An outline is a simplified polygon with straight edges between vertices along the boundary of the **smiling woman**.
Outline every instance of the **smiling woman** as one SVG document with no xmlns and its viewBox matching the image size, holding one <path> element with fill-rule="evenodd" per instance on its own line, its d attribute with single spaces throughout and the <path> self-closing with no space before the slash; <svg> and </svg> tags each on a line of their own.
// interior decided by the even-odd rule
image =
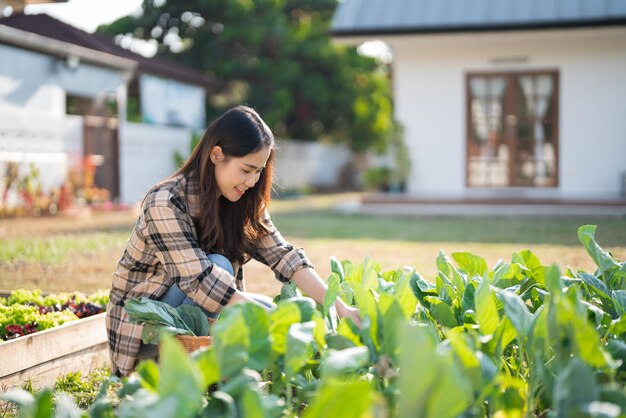
<svg viewBox="0 0 626 418">
<path fill-rule="evenodd" d="M 271 299 L 245 292 L 242 266 L 252 258 L 270 267 L 281 282 L 293 280 L 300 289 L 319 303 L 324 303 L 326 286 L 302 250 L 295 248 L 285 240 L 273 225 L 268 211 L 274 159 L 274 136 L 256 111 L 246 106 L 238 106 L 227 111 L 210 125 L 189 158 L 176 173 L 153 187 L 144 198 L 138 219 L 114 275 L 107 315 L 107 324 L 113 370 L 123 375 L 130 373 L 138 359 L 151 358 L 157 354 L 156 346 L 141 343 L 142 326 L 131 322 L 123 307 L 128 300 L 143 297 L 162 301 L 175 307 L 184 304 L 200 306 L 208 316 L 216 316 L 224 306 L 242 302 L 256 303 L 269 310 L 273 308 Z M 337 298 L 335 304 L 338 314 L 359 323 L 359 311 Z"/>
</svg>

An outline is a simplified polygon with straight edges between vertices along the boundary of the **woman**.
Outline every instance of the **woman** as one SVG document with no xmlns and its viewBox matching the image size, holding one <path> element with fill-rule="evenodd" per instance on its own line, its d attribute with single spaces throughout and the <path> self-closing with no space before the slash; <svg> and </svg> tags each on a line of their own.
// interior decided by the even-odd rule
<svg viewBox="0 0 626 418">
<path fill-rule="evenodd" d="M 315 271 L 303 251 L 288 244 L 273 225 L 267 211 L 270 198 L 274 155 L 274 138 L 269 128 L 253 109 L 242 105 L 229 110 L 211 124 L 187 161 L 174 175 L 154 186 L 144 199 L 139 217 L 114 275 L 107 313 L 107 326 L 113 372 L 124 376 L 132 372 L 138 359 L 155 355 L 154 347 L 141 344 L 141 326 L 130 322 L 124 310 L 124 302 L 130 298 L 143 297 L 161 300 L 173 306 L 189 303 L 202 307 L 208 314 L 217 314 L 224 306 L 244 302 L 257 303 L 269 309 L 269 303 L 261 297 L 244 293 L 242 265 L 251 258 L 268 265 L 282 282 L 293 280 L 301 291 L 322 304 L 327 286 Z M 335 304 L 338 314 L 359 323 L 359 311 L 338 298 Z"/>
</svg>

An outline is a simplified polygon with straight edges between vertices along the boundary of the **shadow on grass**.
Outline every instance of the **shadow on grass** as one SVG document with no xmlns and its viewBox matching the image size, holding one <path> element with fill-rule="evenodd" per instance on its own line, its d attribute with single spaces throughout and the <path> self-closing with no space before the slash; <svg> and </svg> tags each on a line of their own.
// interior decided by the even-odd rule
<svg viewBox="0 0 626 418">
<path fill-rule="evenodd" d="M 506 217 L 406 216 L 384 216 L 339 214 L 329 211 L 321 212 L 298 212 L 275 214 L 272 219 L 283 235 L 304 238 L 347 239 L 402 240 L 420 242 L 457 242 L 580 245 L 577 235 L 577 230 L 581 225 L 590 224 L 597 225 L 596 239 L 599 244 L 606 247 L 626 246 L 626 217 L 578 216 L 556 217 Z"/>
</svg>

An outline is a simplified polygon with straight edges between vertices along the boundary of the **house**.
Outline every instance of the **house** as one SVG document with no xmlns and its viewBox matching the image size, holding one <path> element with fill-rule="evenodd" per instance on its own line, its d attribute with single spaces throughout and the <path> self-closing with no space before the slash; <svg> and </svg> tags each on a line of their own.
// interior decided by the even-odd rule
<svg viewBox="0 0 626 418">
<path fill-rule="evenodd" d="M 550 202 L 613 202 L 623 206 L 626 198 L 626 8 L 626 2 L 609 0 L 485 0 L 475 1 L 441 0 L 344 0 L 339 3 L 332 22 L 331 34 L 339 42 L 356 45 L 375 40 L 386 42 L 393 54 L 392 71 L 396 117 L 403 125 L 412 163 L 406 198 L 446 201 L 491 201 L 504 200 L 525 203 Z"/>
<path fill-rule="evenodd" d="M 27 15 L 16 13 L 0 20 L 0 165 L 7 162 L 19 163 L 23 171 L 34 163 L 45 175 L 40 178 L 45 189 L 56 187 L 64 181 L 69 170 L 89 157 L 89 164 L 96 166 L 95 185 L 108 190 L 112 200 L 127 203 L 139 201 L 150 186 L 175 171 L 174 153 L 188 154 L 192 136 L 205 128 L 205 96 L 221 88 L 221 84 L 196 70 L 161 58 L 147 58 L 119 47 L 113 40 L 97 34 L 89 34 L 46 15 Z"/>
</svg>

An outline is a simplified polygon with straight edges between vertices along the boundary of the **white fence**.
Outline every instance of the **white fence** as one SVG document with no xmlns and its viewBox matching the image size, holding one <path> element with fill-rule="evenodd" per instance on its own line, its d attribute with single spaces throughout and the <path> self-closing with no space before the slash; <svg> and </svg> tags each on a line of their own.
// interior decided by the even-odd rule
<svg viewBox="0 0 626 418">
<path fill-rule="evenodd" d="M 119 149 L 120 187 L 120 201 L 126 203 L 133 203 L 141 200 L 152 185 L 172 174 L 176 169 L 174 154 L 178 152 L 185 157 L 189 155 L 192 133 L 190 129 L 131 123 L 125 123 L 120 134 Z"/>
<path fill-rule="evenodd" d="M 338 186 L 341 173 L 350 160 L 350 152 L 345 146 L 325 144 L 314 142 L 305 142 L 290 140 L 279 140 L 277 144 L 277 155 L 275 169 L 275 180 L 279 188 L 286 190 L 300 189 L 304 187 L 325 188 L 333 188 Z"/>
</svg>

